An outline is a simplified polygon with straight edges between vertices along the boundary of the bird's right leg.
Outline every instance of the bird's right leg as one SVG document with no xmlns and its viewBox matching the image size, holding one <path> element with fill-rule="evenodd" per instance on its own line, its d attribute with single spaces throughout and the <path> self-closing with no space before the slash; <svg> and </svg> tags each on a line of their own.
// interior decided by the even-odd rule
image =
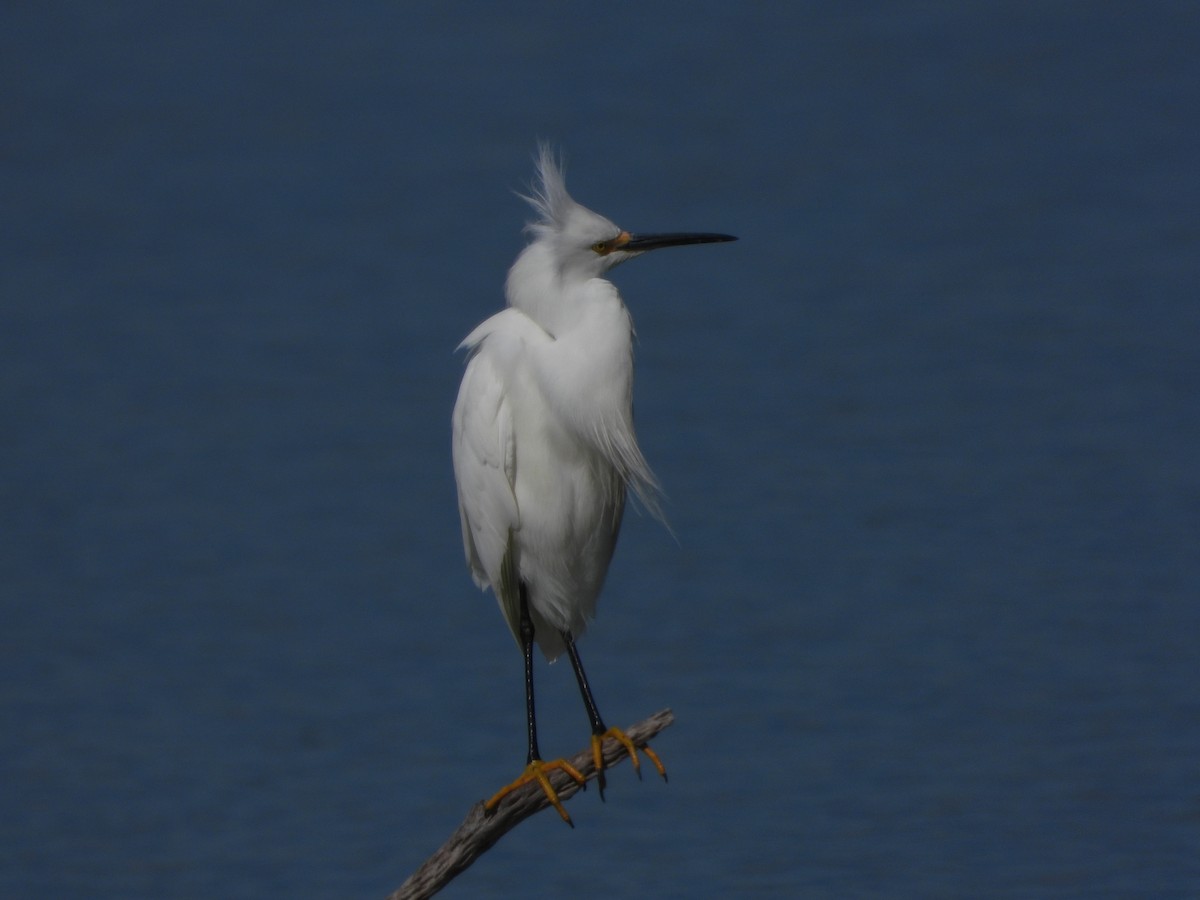
<svg viewBox="0 0 1200 900">
<path fill-rule="evenodd" d="M 666 770 L 657 754 L 645 743 L 636 744 L 619 728 L 606 726 L 600 715 L 572 636 L 569 631 L 563 631 L 562 636 L 592 727 L 592 750 L 600 796 L 603 801 L 606 782 L 602 744 L 605 739 L 612 738 L 625 747 L 634 769 L 640 780 L 641 774 L 637 751 L 641 750 L 652 762 L 663 779 L 667 779 Z"/>
<path fill-rule="evenodd" d="M 537 782 L 565 822 L 573 827 L 573 822 L 563 806 L 547 775 L 550 770 L 561 769 L 582 786 L 587 780 L 575 767 L 562 758 L 546 763 L 541 758 L 537 740 L 533 677 L 533 658 L 534 628 L 528 607 L 527 586 L 522 582 L 520 586 L 520 607 L 519 630 L 524 660 L 528 743 L 527 766 L 517 780 L 503 788 L 485 803 L 485 809 L 490 812 L 494 810 L 503 798 L 518 788 L 531 782 Z"/>
</svg>

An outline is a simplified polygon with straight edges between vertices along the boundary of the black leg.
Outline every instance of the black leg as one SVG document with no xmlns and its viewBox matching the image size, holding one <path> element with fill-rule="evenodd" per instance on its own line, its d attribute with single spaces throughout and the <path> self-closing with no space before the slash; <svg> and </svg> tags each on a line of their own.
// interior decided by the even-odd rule
<svg viewBox="0 0 1200 900">
<path fill-rule="evenodd" d="M 520 613 L 519 628 L 523 651 L 528 738 L 528 749 L 527 764 L 541 759 L 537 738 L 533 675 L 533 655 L 534 627 L 529 613 L 527 589 L 523 581 L 520 585 Z"/>
<path fill-rule="evenodd" d="M 527 761 L 525 771 L 517 780 L 503 788 L 483 805 L 486 812 L 493 812 L 504 798 L 517 789 L 532 782 L 538 784 L 549 802 L 556 808 L 564 822 L 573 827 L 573 823 L 562 804 L 548 777 L 550 770 L 559 769 L 566 773 L 582 788 L 586 788 L 586 777 L 566 760 L 561 758 L 547 763 L 542 760 L 537 740 L 533 674 L 533 647 L 535 630 L 529 609 L 528 590 L 524 583 L 519 584 L 519 612 L 518 633 L 524 658 L 528 746 Z"/>
<path fill-rule="evenodd" d="M 604 734 L 607 730 L 599 713 L 589 685 L 578 653 L 572 638 L 569 632 L 563 631 L 562 635 L 573 670 L 587 711 L 593 734 L 598 735 Z"/>
<path fill-rule="evenodd" d="M 602 746 L 604 740 L 611 737 L 624 746 L 630 758 L 632 766 L 640 779 L 641 772 L 637 754 L 639 749 L 650 759 L 663 779 L 667 778 L 666 771 L 656 753 L 646 744 L 635 745 L 620 728 L 607 728 L 600 715 L 589 685 L 579 656 L 572 637 L 564 630 L 561 634 L 576 677 L 592 729 L 592 744 L 593 760 L 596 770 L 600 796 L 604 800 L 605 779 Z"/>
<path fill-rule="evenodd" d="M 606 781 L 600 746 L 603 737 L 608 731 L 600 715 L 589 685 L 577 650 L 570 632 L 562 631 L 562 636 L 582 697 L 590 722 L 593 738 L 593 751 L 597 773 L 598 795 L 603 801 Z M 636 753 L 633 758 L 636 762 Z"/>
</svg>

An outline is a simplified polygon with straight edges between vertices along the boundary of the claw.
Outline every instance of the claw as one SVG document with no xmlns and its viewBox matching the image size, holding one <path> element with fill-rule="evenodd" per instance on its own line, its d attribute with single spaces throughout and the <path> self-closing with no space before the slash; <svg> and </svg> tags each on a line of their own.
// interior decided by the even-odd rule
<svg viewBox="0 0 1200 900">
<path fill-rule="evenodd" d="M 656 753 L 645 742 L 637 746 L 620 728 L 610 727 L 604 733 L 592 735 L 592 754 L 597 773 L 597 778 L 602 800 L 605 783 L 604 773 L 605 769 L 602 751 L 602 743 L 605 738 L 611 738 L 621 744 L 626 750 L 636 773 L 641 779 L 640 763 L 637 752 L 639 748 L 653 764 L 661 777 L 667 781 L 667 775 L 664 766 Z"/>
<path fill-rule="evenodd" d="M 605 770 L 602 749 L 602 745 L 605 734 L 593 734 L 591 737 L 591 744 L 593 760 L 596 774 L 599 795 L 602 802 L 605 798 L 604 793 L 606 785 Z"/>
<path fill-rule="evenodd" d="M 664 766 L 657 754 L 652 749 L 648 744 L 642 744 L 641 749 L 651 761 L 655 767 L 658 773 L 664 781 L 668 781 L 668 777 Z"/>
<path fill-rule="evenodd" d="M 541 788 L 549 801 L 556 809 L 565 823 L 573 827 L 573 822 L 563 806 L 547 775 L 548 770 L 561 769 L 580 785 L 585 787 L 586 779 L 577 769 L 564 759 L 558 759 L 550 762 L 534 759 L 528 763 L 523 773 L 513 782 L 503 788 L 484 804 L 488 813 L 493 811 L 504 797 L 526 784 L 536 782 Z"/>
</svg>

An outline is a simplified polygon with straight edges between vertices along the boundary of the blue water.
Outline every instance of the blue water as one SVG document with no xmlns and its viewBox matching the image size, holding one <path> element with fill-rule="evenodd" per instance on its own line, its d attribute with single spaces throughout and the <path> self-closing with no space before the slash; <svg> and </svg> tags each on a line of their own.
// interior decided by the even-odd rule
<svg viewBox="0 0 1200 900">
<path fill-rule="evenodd" d="M 518 199 L 539 136 L 561 143 L 574 196 L 630 228 L 727 230 L 739 244 L 665 251 L 616 272 L 639 327 L 637 405 L 643 447 L 668 491 L 675 539 L 646 517 L 629 518 L 595 627 L 580 645 L 607 719 L 626 724 L 669 704 L 679 721 L 657 740 L 671 783 L 614 771 L 605 805 L 591 792 L 572 801 L 575 831 L 544 814 L 511 834 L 449 888 L 445 897 L 915 897 L 1200 896 L 1200 225 L 1200 13 L 1194 4 L 492 4 L 107 4 L 57 2 L 0 8 L 0 535 L 0 897 L 381 897 L 400 883 L 477 801 L 516 774 L 524 755 L 519 659 L 493 602 L 472 587 L 461 557 L 447 424 L 461 368 L 456 342 L 495 308 L 528 211 Z M 584 746 L 587 726 L 568 669 L 539 669 L 543 750 L 561 754 Z"/>
</svg>

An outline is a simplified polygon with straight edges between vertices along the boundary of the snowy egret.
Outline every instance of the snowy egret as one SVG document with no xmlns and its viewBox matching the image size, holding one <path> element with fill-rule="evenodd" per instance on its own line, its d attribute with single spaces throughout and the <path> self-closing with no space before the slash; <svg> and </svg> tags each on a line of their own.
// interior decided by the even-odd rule
<svg viewBox="0 0 1200 900">
<path fill-rule="evenodd" d="M 562 167 L 544 144 L 537 158 L 537 180 L 529 200 L 538 217 L 527 229 L 532 237 L 509 271 L 506 284 L 507 307 L 478 325 L 459 346 L 471 351 L 452 417 L 452 448 L 465 553 L 473 578 L 482 590 L 490 587 L 524 656 L 528 750 L 525 772 L 486 803 L 491 811 L 508 792 L 536 781 L 568 825 L 571 821 L 545 773 L 560 768 L 582 785 L 584 777 L 564 759 L 543 762 L 538 748 L 534 705 L 532 645 L 535 641 L 550 661 L 567 652 L 592 726 L 592 749 L 602 798 L 604 785 L 602 742 L 608 737 L 624 744 L 638 770 L 637 748 L 620 729 L 606 727 L 599 713 L 574 644 L 592 616 L 617 540 L 628 487 L 657 516 L 657 483 L 636 442 L 632 414 L 632 320 L 615 287 L 603 277 L 609 269 L 646 251 L 670 246 L 732 241 L 731 235 L 708 233 L 632 234 L 574 201 L 566 191 Z M 666 771 L 652 749 L 640 747 L 665 779 Z"/>
</svg>

